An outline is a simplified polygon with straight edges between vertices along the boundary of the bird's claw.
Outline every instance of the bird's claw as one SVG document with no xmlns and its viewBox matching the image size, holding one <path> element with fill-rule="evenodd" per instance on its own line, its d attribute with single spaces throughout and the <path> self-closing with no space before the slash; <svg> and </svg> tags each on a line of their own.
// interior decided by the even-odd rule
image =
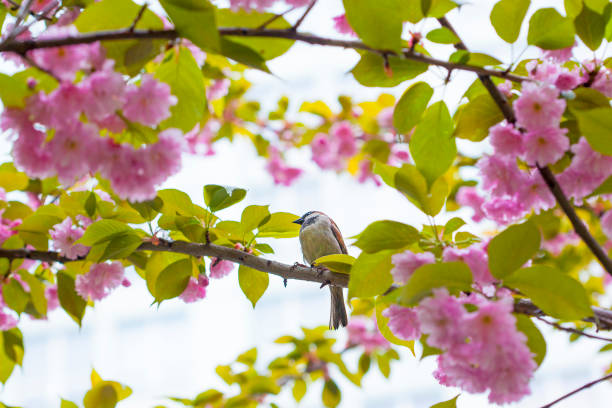
<svg viewBox="0 0 612 408">
<path fill-rule="evenodd" d="M 330 280 L 326 280 L 328 281 L 323 282 L 320 287 L 320 289 L 324 288 L 326 286 L 331 285 L 331 281 Z"/>
</svg>

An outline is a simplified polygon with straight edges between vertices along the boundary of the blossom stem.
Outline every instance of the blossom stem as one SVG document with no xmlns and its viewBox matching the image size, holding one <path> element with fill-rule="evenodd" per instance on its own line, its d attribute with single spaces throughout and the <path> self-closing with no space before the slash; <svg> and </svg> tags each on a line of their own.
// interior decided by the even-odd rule
<svg viewBox="0 0 612 408">
<path fill-rule="evenodd" d="M 609 374 L 605 376 L 590 382 L 564 395 L 552 402 L 541 407 L 542 408 L 549 408 L 567 398 L 581 391 L 599 383 L 607 380 L 612 379 L 612 374 Z"/>
<path fill-rule="evenodd" d="M 572 224 L 574 229 L 601 264 L 607 273 L 612 275 L 612 261 L 607 255 L 604 250 L 590 233 L 586 226 L 579 217 L 550 169 L 546 166 L 539 166 L 538 164 L 537 168 L 549 189 L 554 196 L 559 205 Z M 480 74 L 479 78 L 502 112 L 506 120 L 511 123 L 515 123 L 516 119 L 512 108 L 500 90 L 495 85 L 488 74 Z M 442 17 L 437 20 L 442 26 L 450 30 L 459 38 L 455 30 L 446 18 Z M 454 46 L 458 49 L 467 50 L 465 45 L 461 40 Z"/>
<path fill-rule="evenodd" d="M 456 69 L 473 72 L 480 75 L 494 76 L 517 82 L 522 82 L 530 79 L 503 71 L 465 64 L 455 63 L 430 57 L 406 48 L 400 53 L 393 51 L 373 48 L 359 41 L 333 39 L 296 32 L 291 29 L 267 29 L 263 30 L 256 28 L 219 28 L 219 34 L 223 36 L 282 38 L 303 42 L 314 45 L 328 46 L 367 51 L 383 56 L 392 56 L 422 62 L 452 70 Z M 95 32 L 56 38 L 18 40 L 12 39 L 0 43 L 0 52 L 15 52 L 21 54 L 34 49 L 90 43 L 107 40 L 156 39 L 165 39 L 172 40 L 178 38 L 178 34 L 175 29 L 153 30 L 132 30 L 128 29 Z"/>
<path fill-rule="evenodd" d="M 573 328 L 569 327 L 565 327 L 555 322 L 550 321 L 539 316 L 536 316 L 536 318 L 544 323 L 549 325 L 559 330 L 560 330 L 576 334 L 582 336 L 594 339 L 602 340 L 603 341 L 612 342 L 612 338 L 608 338 L 590 334 L 580 330 Z"/>
</svg>

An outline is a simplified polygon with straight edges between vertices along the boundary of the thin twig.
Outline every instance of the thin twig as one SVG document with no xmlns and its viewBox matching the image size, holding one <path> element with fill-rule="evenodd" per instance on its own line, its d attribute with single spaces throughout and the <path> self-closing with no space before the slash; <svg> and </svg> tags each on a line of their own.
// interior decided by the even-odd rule
<svg viewBox="0 0 612 408">
<path fill-rule="evenodd" d="M 33 0 L 24 0 L 21 4 L 13 27 L 11 31 L 7 36 L 5 42 L 13 40 L 18 34 L 19 27 L 24 20 L 26 16 L 30 13 L 30 9 L 33 2 Z"/>
<path fill-rule="evenodd" d="M 609 374 L 596 380 L 590 382 L 566 394 L 552 402 L 541 407 L 542 408 L 549 408 L 567 398 L 579 392 L 599 383 L 605 381 L 609 379 L 612 379 L 612 374 Z"/>
<path fill-rule="evenodd" d="M 148 3 L 145 2 L 141 7 L 139 10 L 137 15 L 128 30 L 131 32 L 135 31 L 136 26 L 143 16 L 144 13 L 148 7 Z"/>
<path fill-rule="evenodd" d="M 291 8 L 283 12 L 284 13 L 277 14 L 265 21 L 259 26 L 256 28 L 259 30 L 263 30 L 275 21 L 283 17 L 290 12 L 291 12 L 297 8 L 295 7 L 291 7 Z"/>
<path fill-rule="evenodd" d="M 574 229 L 601 264 L 608 274 L 612 275 L 612 261 L 607 255 L 604 250 L 590 233 L 575 211 L 551 170 L 546 166 L 539 166 L 538 164 L 537 168 L 549 189 L 572 224 Z M 479 74 L 479 78 L 502 112 L 507 121 L 511 123 L 515 123 L 516 119 L 511 107 L 503 94 L 495 85 L 488 74 Z M 438 18 L 439 23 L 444 27 L 450 30 L 455 34 L 457 38 L 460 38 L 452 26 L 445 17 Z M 461 40 L 455 45 L 457 49 L 468 50 L 465 45 Z"/>
<path fill-rule="evenodd" d="M 296 32 L 299 27 L 313 8 L 317 1 L 318 0 L 312 0 L 305 11 L 295 24 L 291 27 L 291 31 L 292 31 Z"/>
<path fill-rule="evenodd" d="M 407 49 L 400 53 L 394 51 L 372 48 L 359 41 L 342 40 L 326 38 L 313 35 L 299 33 L 284 29 L 273 29 L 261 30 L 249 28 L 219 28 L 219 33 L 223 36 L 278 38 L 293 40 L 315 45 L 329 46 L 368 51 L 383 56 L 391 56 L 425 63 L 425 64 L 438 66 L 448 69 L 454 69 L 467 71 L 482 75 L 496 76 L 515 82 L 529 81 L 529 78 L 513 74 L 508 74 L 503 71 L 465 64 L 461 64 L 433 58 Z M 179 36 L 175 29 L 153 30 L 134 30 L 122 29 L 118 30 L 93 32 L 58 38 L 19 40 L 6 41 L 0 44 L 0 52 L 8 51 L 22 53 L 34 49 L 89 43 L 108 40 L 155 39 L 164 39 L 173 40 Z"/>
<path fill-rule="evenodd" d="M 600 340 L 610 342 L 612 342 L 612 338 L 608 338 L 590 334 L 577 329 L 563 326 L 555 322 L 550 321 L 544 318 L 539 316 L 534 316 L 539 320 L 557 329 L 568 332 L 580 335 L 586 337 Z"/>
<path fill-rule="evenodd" d="M 38 20 L 43 20 L 52 21 L 52 18 L 51 18 L 47 16 L 43 14 L 45 13 L 36 13 L 32 11 L 29 11 L 30 16 L 34 17 Z M 13 0 L 6 0 L 6 2 L 10 4 L 12 6 L 10 10 L 17 10 L 20 6 L 21 5 Z"/>
</svg>

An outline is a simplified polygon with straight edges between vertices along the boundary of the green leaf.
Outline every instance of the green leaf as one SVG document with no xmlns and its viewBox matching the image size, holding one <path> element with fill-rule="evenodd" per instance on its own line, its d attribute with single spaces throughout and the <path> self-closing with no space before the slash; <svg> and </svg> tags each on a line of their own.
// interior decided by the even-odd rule
<svg viewBox="0 0 612 408">
<path fill-rule="evenodd" d="M 392 251 L 382 251 L 372 254 L 362 252 L 353 265 L 350 273 L 348 299 L 355 297 L 370 297 L 382 294 L 392 285 L 393 281 L 390 271 L 392 267 L 391 259 Z"/>
<path fill-rule="evenodd" d="M 250 231 L 255 229 L 264 224 L 271 218 L 269 210 L 268 205 L 262 206 L 256 205 L 252 205 L 245 208 L 242 213 L 241 218 L 241 222 L 242 226 L 245 231 Z"/>
<path fill-rule="evenodd" d="M 264 58 L 254 50 L 242 44 L 224 38 L 220 38 L 221 50 L 221 54 L 247 66 L 261 70 L 267 73 L 270 73 Z"/>
<path fill-rule="evenodd" d="M 456 117 L 456 128 L 454 133 L 454 137 L 466 139 L 473 141 L 481 141 L 488 135 L 490 127 L 503 120 L 504 116 L 495 102 L 487 92 L 479 95 L 458 110 Z"/>
<path fill-rule="evenodd" d="M 422 119 L 415 129 L 409 145 L 411 154 L 419 171 L 425 178 L 430 185 L 450 167 L 456 156 L 457 152 L 454 138 L 452 134 L 453 130 L 452 121 L 445 102 L 441 101 L 434 104 L 427 109 Z"/>
<path fill-rule="evenodd" d="M 347 274 L 350 273 L 353 264 L 355 263 L 356 259 L 350 255 L 344 254 L 333 254 L 331 255 L 327 255 L 316 259 L 313 263 L 315 265 L 321 265 L 326 267 L 334 272 Z"/>
<path fill-rule="evenodd" d="M 574 23 L 576 33 L 579 37 L 591 50 L 595 51 L 601 44 L 604 37 L 606 22 L 603 15 L 596 12 L 585 6 L 579 15 L 575 18 Z"/>
<path fill-rule="evenodd" d="M 585 5 L 590 8 L 594 11 L 601 14 L 609 3 L 610 3 L 609 0 L 583 0 Z"/>
<path fill-rule="evenodd" d="M 292 388 L 292 394 L 294 398 L 295 401 L 299 403 L 301 401 L 305 394 L 307 390 L 306 382 L 299 378 L 297 379 L 296 379 Z"/>
<path fill-rule="evenodd" d="M 453 398 L 449 400 L 434 404 L 435 405 L 430 406 L 430 408 L 455 408 L 457 407 L 456 402 L 457 404 L 457 400 L 460 395 L 460 393 Z"/>
<path fill-rule="evenodd" d="M 393 124 L 399 133 L 408 133 L 420 120 L 433 94 L 433 89 L 426 82 L 418 82 L 409 87 L 403 94 L 395 107 L 393 115 Z"/>
<path fill-rule="evenodd" d="M 15 171 L 0 171 L 0 187 L 4 189 L 6 193 L 7 192 L 15 190 L 25 190 L 29 183 L 29 179 L 27 175 L 23 173 Z"/>
<path fill-rule="evenodd" d="M 395 173 L 394 182 L 395 188 L 401 192 L 414 204 L 425 213 L 429 215 L 434 216 L 439 213 L 443 205 L 448 192 L 448 186 L 444 179 L 439 177 L 434 183 L 428 193 L 427 182 L 423 176 L 415 166 L 409 164 L 405 164 Z"/>
<path fill-rule="evenodd" d="M 597 195 L 608 194 L 612 193 L 612 176 L 609 176 L 602 184 L 593 191 L 592 195 Z"/>
<path fill-rule="evenodd" d="M 325 381 L 322 393 L 322 401 L 324 406 L 328 408 L 334 408 L 340 404 L 341 398 L 341 394 L 340 390 L 336 384 L 333 380 L 330 379 Z"/>
<path fill-rule="evenodd" d="M 543 8 L 536 11 L 530 19 L 529 24 L 528 39 L 527 37 L 528 44 L 537 46 L 544 49 L 557 49 L 566 48 L 572 46 L 574 42 L 574 35 L 575 35 L 573 23 L 571 19 L 560 15 L 554 8 Z"/>
<path fill-rule="evenodd" d="M 86 307 L 86 301 L 79 295 L 75 292 L 75 279 L 66 273 L 62 272 L 58 272 L 57 277 L 57 282 L 59 303 L 72 319 L 80 326 Z"/>
<path fill-rule="evenodd" d="M 43 214 L 38 211 L 23 220 L 23 222 L 15 229 L 19 232 L 19 237 L 24 240 L 25 243 L 33 245 L 37 250 L 47 250 L 49 237 L 48 232 L 55 224 L 60 223 L 63 219 L 58 216 L 49 214 Z"/>
<path fill-rule="evenodd" d="M 569 320 L 578 320 L 593 315 L 588 296 L 584 288 L 580 283 L 551 266 L 540 265 L 531 267 L 520 269 L 504 279 L 504 285 L 516 289 L 532 300 L 534 304 L 547 314 L 558 319 Z"/>
<path fill-rule="evenodd" d="M 443 235 L 444 239 L 450 239 L 452 236 L 452 234 L 466 224 L 462 219 L 457 217 L 454 217 L 451 219 L 445 224 L 444 229 Z"/>
<path fill-rule="evenodd" d="M 204 199 L 206 204 L 211 211 L 215 212 L 240 202 L 246 195 L 246 190 L 239 188 L 216 185 L 206 185 L 204 188 Z"/>
<path fill-rule="evenodd" d="M 472 274 L 468 266 L 462 262 L 445 262 L 439 263 L 429 264 L 419 267 L 411 276 L 407 283 L 400 290 L 399 300 L 401 304 L 409 306 L 414 306 L 422 299 L 431 293 L 434 288 L 446 288 L 452 293 L 456 293 L 460 291 L 469 291 L 472 280 Z"/>
<path fill-rule="evenodd" d="M 443 44 L 457 44 L 460 40 L 451 30 L 445 27 L 441 27 L 436 29 L 429 31 L 426 36 L 427 39 L 433 42 Z"/>
<path fill-rule="evenodd" d="M 30 299 L 29 295 L 23 288 L 19 282 L 13 278 L 10 278 L 7 283 L 4 283 L 1 288 L 2 290 L 2 295 L 7 306 L 19 314 L 23 313 Z"/>
<path fill-rule="evenodd" d="M 530 4 L 530 0 L 501 0 L 496 3 L 491 12 L 490 19 L 493 26 L 500 38 L 509 43 L 514 43 L 518 38 L 521 26 Z"/>
<path fill-rule="evenodd" d="M 254 308 L 257 302 L 267 289 L 269 282 L 269 274 L 241 265 L 240 265 L 238 273 L 239 283 L 241 289 L 245 295 L 249 300 Z"/>
<path fill-rule="evenodd" d="M 127 29 L 132 25 L 140 11 L 141 7 L 130 0 L 103 0 L 99 2 L 94 2 L 87 6 L 74 23 L 78 30 L 83 33 L 122 29 Z M 115 68 L 131 75 L 137 74 L 149 60 L 159 54 L 161 47 L 167 40 L 157 40 L 143 39 L 138 40 L 104 41 L 103 45 L 106 50 L 106 56 L 116 61 Z M 163 22 L 153 11 L 146 9 L 135 26 L 136 29 L 164 29 Z"/>
<path fill-rule="evenodd" d="M 142 202 L 130 202 L 130 206 L 134 208 L 146 221 L 151 221 L 156 218 L 163 205 L 162 199 L 158 197 L 153 198 L 155 199 Z"/>
<path fill-rule="evenodd" d="M 185 133 L 193 129 L 193 127 L 203 119 L 207 109 L 206 100 L 206 93 L 202 73 L 193 56 L 189 50 L 184 47 L 180 47 L 178 54 L 174 49 L 169 51 L 161 64 L 157 69 L 154 74 L 157 79 L 168 84 L 171 89 L 171 93 L 178 99 L 178 103 L 170 108 L 171 116 L 160 124 L 161 129 L 172 128 L 179 128 Z"/>
<path fill-rule="evenodd" d="M 547 348 L 546 342 L 543 336 L 537 327 L 532 321 L 530 317 L 524 315 L 514 314 L 517 320 L 516 325 L 517 329 L 527 336 L 527 345 L 530 351 L 534 354 L 533 358 L 537 365 L 540 366 L 546 354 Z"/>
<path fill-rule="evenodd" d="M 290 238 L 298 236 L 300 228 L 301 226 L 292 222 L 299 218 L 299 217 L 293 214 L 284 212 L 271 213 L 269 220 L 258 228 L 258 237 Z"/>
<path fill-rule="evenodd" d="M 24 108 L 24 98 L 31 94 L 24 79 L 0 73 L 0 98 L 5 108 L 12 108 L 10 107 L 20 108 Z"/>
<path fill-rule="evenodd" d="M 61 399 L 61 403 L 60 408 L 79 408 L 77 404 L 71 401 L 63 399 Z"/>
<path fill-rule="evenodd" d="M 257 28 L 268 22 L 267 29 L 277 29 L 281 30 L 290 28 L 291 26 L 283 17 L 279 17 L 272 13 L 263 13 L 252 10 L 246 11 L 242 9 L 235 11 L 226 8 L 217 10 L 217 27 L 224 27 Z M 282 55 L 289 50 L 294 43 L 294 40 L 284 39 L 262 38 L 249 38 L 241 36 L 223 36 L 224 39 L 228 39 L 235 43 L 238 43 L 250 48 L 267 61 Z M 273 18 L 275 19 L 270 24 L 269 21 Z"/>
<path fill-rule="evenodd" d="M 384 183 L 391 187 L 396 188 L 395 181 L 395 177 L 400 168 L 389 165 L 380 162 L 374 159 L 374 163 L 372 171 L 376 174 L 380 176 Z"/>
<path fill-rule="evenodd" d="M 536 254 L 540 247 L 541 236 L 539 231 L 533 221 L 529 221 L 516 225 L 512 225 L 491 240 L 488 246 L 489 268 L 493 276 L 499 279 L 502 279 L 521 267 Z"/>
<path fill-rule="evenodd" d="M 570 18 L 575 18 L 581 12 L 583 5 L 583 0 L 564 0 L 564 6 L 566 11 L 566 15 Z"/>
<path fill-rule="evenodd" d="M 5 384 L 9 378 L 15 366 L 15 362 L 11 360 L 4 350 L 5 350 L 4 340 L 4 336 L 0 334 L 0 383 Z"/>
<path fill-rule="evenodd" d="M 180 254 L 154 253 L 149 259 L 147 263 L 145 275 L 148 289 L 157 302 L 176 297 L 183 293 L 188 284 L 189 280 L 192 275 L 192 260 L 187 256 Z"/>
<path fill-rule="evenodd" d="M 399 222 L 387 220 L 377 221 L 368 225 L 364 231 L 358 235 L 358 240 L 353 244 L 367 253 L 372 253 L 388 249 L 399 249 L 412 244 L 420 238 L 419 232 L 412 226 Z"/>
<path fill-rule="evenodd" d="M 45 296 L 45 288 L 42 282 L 37 278 L 24 269 L 22 269 L 18 271 L 18 273 L 22 280 L 27 283 L 29 287 L 30 299 L 31 303 L 35 310 L 38 315 L 42 317 L 46 316 L 47 312 L 47 300 Z"/>
<path fill-rule="evenodd" d="M 11 328 L 13 329 L 5 330 L 0 332 L 0 353 L 4 353 L 12 363 L 13 363 L 22 367 L 24 354 L 23 333 L 17 328 Z"/>
<path fill-rule="evenodd" d="M 414 78 L 428 69 L 428 65 L 418 61 L 404 59 L 393 56 L 388 56 L 389 70 L 385 70 L 385 61 L 380 55 L 367 52 L 364 52 L 356 66 L 351 71 L 356 80 L 362 85 L 372 87 L 392 87 L 397 85 L 406 80 Z"/>
<path fill-rule="evenodd" d="M 104 381 L 99 379 L 86 394 L 83 400 L 84 406 L 86 408 L 111 408 L 115 407 L 117 403 L 131 395 L 132 391 L 130 387 L 124 386 L 117 382 L 113 381 Z"/>
<path fill-rule="evenodd" d="M 350 25 L 362 40 L 366 44 L 374 48 L 387 49 L 399 51 L 401 47 L 402 22 L 401 15 L 397 13 L 397 0 L 379 0 L 375 1 L 365 0 L 344 0 L 343 3 L 347 19 Z"/>
<path fill-rule="evenodd" d="M 105 243 L 104 251 L 99 259 L 95 260 L 96 263 L 107 259 L 119 259 L 126 258 L 132 254 L 142 243 L 142 239 L 135 231 L 130 231 L 112 237 L 108 243 Z"/>
<path fill-rule="evenodd" d="M 606 155 L 612 155 L 612 130 L 612 107 L 602 107 L 588 110 L 574 111 L 578 121 L 578 125 L 581 132 L 586 138 L 592 148 L 597 151 Z"/>
<path fill-rule="evenodd" d="M 221 47 L 219 33 L 216 26 L 215 8 L 208 0 L 160 0 L 161 4 L 172 21 L 179 35 L 190 40 L 196 45 L 205 50 L 219 50 Z"/>
<path fill-rule="evenodd" d="M 88 246 L 92 246 L 112 239 L 117 236 L 128 233 L 133 232 L 133 231 L 127 224 L 117 221 L 109 219 L 106 219 L 97 221 L 90 225 L 80 239 L 76 241 L 77 243 Z"/>
</svg>

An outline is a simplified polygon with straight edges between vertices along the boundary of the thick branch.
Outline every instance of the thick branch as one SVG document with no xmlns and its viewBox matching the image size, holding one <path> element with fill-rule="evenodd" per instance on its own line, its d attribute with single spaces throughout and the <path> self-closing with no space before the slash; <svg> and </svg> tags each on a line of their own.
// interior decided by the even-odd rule
<svg viewBox="0 0 612 408">
<path fill-rule="evenodd" d="M 183 241 L 169 241 L 160 239 L 158 245 L 151 242 L 143 242 L 136 251 L 151 251 L 180 253 L 197 257 L 215 257 L 226 260 L 286 279 L 299 280 L 348 288 L 349 275 L 298 265 L 289 265 L 255 256 L 240 250 L 212 244 L 191 243 Z M 85 258 L 71 259 L 61 256 L 58 252 L 23 249 L 0 249 L 0 258 L 17 259 L 28 259 L 51 263 L 55 262 L 65 263 L 83 260 Z M 596 307 L 592 307 L 594 317 L 585 318 L 583 321 L 596 324 L 597 328 L 604 330 L 612 330 L 612 310 Z M 536 317 L 546 316 L 538 307 L 528 300 L 523 299 L 515 301 L 514 312 Z M 388 292 L 397 288 L 397 286 L 392 286 Z"/>
<path fill-rule="evenodd" d="M 516 82 L 521 82 L 529 79 L 508 72 L 464 64 L 454 63 L 429 57 L 410 50 L 405 50 L 401 53 L 389 50 L 372 48 L 359 41 L 352 41 L 333 39 L 295 32 L 291 29 L 287 30 L 274 29 L 220 28 L 219 34 L 225 36 L 280 38 L 304 42 L 309 44 L 338 47 L 372 52 L 384 56 L 395 56 L 445 68 L 449 70 L 463 70 L 473 72 L 480 75 L 498 76 Z M 106 40 L 155 39 L 174 39 L 178 37 L 178 33 L 174 29 L 158 30 L 137 30 L 123 29 L 121 30 L 92 32 L 72 36 L 57 38 L 6 41 L 0 44 L 0 52 L 10 51 L 21 54 L 34 49 L 89 43 Z"/>
<path fill-rule="evenodd" d="M 601 264 L 606 272 L 612 275 L 612 261 L 590 233 L 575 211 L 551 170 L 546 166 L 539 166 L 538 164 L 537 168 L 559 205 L 571 222 L 576 232 L 595 256 Z M 494 100 L 502 112 L 507 121 L 511 123 L 517 122 L 511 107 L 505 97 L 492 81 L 490 77 L 486 75 L 479 75 L 479 78 Z M 453 32 L 459 38 L 455 30 L 445 17 L 437 19 L 440 24 Z M 456 47 L 457 49 L 467 50 L 467 46 L 460 40 Z"/>
</svg>

